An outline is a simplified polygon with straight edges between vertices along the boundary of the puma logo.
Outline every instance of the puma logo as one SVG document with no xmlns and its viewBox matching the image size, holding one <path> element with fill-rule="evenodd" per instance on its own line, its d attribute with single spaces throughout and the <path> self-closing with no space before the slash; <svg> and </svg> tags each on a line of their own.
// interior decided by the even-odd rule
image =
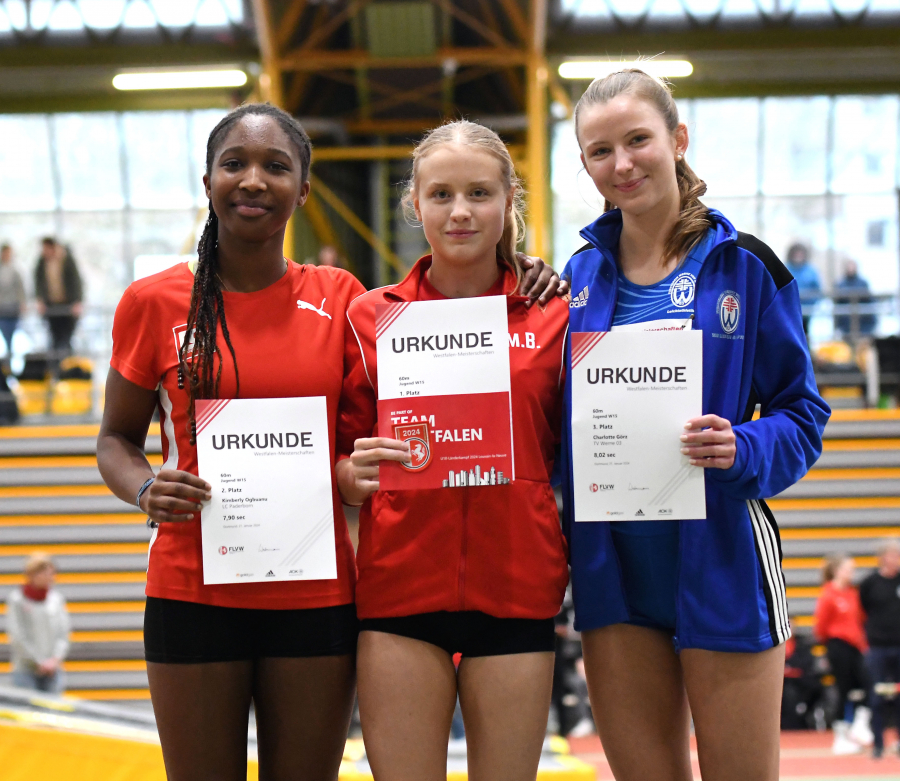
<svg viewBox="0 0 900 781">
<path fill-rule="evenodd" d="M 316 308 L 314 305 L 302 300 L 297 300 L 298 309 L 308 310 L 315 312 L 321 316 L 332 319 L 331 315 L 325 312 L 322 308 L 327 299 L 323 298 L 320 308 Z"/>
</svg>

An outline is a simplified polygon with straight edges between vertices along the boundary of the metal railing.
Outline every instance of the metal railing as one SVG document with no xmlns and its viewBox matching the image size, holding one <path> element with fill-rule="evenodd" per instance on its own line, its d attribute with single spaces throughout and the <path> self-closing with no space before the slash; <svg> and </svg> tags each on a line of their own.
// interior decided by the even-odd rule
<svg viewBox="0 0 900 781">
<path fill-rule="evenodd" d="M 112 348 L 112 326 L 115 308 L 95 305 L 83 307 L 77 321 L 71 341 L 71 350 L 55 350 L 47 321 L 36 304 L 29 304 L 20 318 L 11 346 L 7 345 L 3 360 L 10 372 L 9 383 L 13 391 L 29 357 L 37 357 L 47 363 L 50 382 L 48 386 L 48 400 L 45 416 L 53 417 L 49 398 L 53 383 L 57 378 L 60 362 L 70 355 L 87 358 L 91 361 L 92 401 L 90 413 L 78 416 L 86 420 L 97 420 L 100 416 L 103 404 L 103 394 Z M 64 305 L 46 309 L 45 315 L 72 315 L 72 306 Z M 37 414 L 30 419 L 42 417 Z"/>
</svg>

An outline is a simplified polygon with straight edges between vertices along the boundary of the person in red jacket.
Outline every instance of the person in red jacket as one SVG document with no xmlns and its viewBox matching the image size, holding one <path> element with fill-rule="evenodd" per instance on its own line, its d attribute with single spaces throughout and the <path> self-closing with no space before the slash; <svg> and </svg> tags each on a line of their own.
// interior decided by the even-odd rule
<svg viewBox="0 0 900 781">
<path fill-rule="evenodd" d="M 868 678 L 866 672 L 864 655 L 868 648 L 864 630 L 865 618 L 858 591 L 852 584 L 856 565 L 850 556 L 836 555 L 828 558 L 823 568 L 824 585 L 816 605 L 814 633 L 818 640 L 825 643 L 829 662 L 839 695 L 838 718 L 833 724 L 835 754 L 857 753 L 860 749 L 860 743 L 871 744 L 872 736 L 868 726 L 869 712 L 864 706 L 855 707 L 847 698 L 852 690 L 868 691 Z"/>
<path fill-rule="evenodd" d="M 335 579 L 204 585 L 199 512 L 212 487 L 198 475 L 195 400 L 205 398 L 241 399 L 324 396 L 330 428 L 333 432 L 343 383 L 345 310 L 349 302 L 365 289 L 348 271 L 291 263 L 283 255 L 285 225 L 309 193 L 310 141 L 293 117 L 267 104 L 248 104 L 227 114 L 209 135 L 204 181 L 211 208 L 195 260 L 133 283 L 125 292 L 116 311 L 104 416 L 98 441 L 98 465 L 106 483 L 120 499 L 139 505 L 153 528 L 148 564 L 144 636 L 149 685 L 168 778 L 172 781 L 245 778 L 247 766 L 247 727 L 251 701 L 255 708 L 261 776 L 268 778 L 336 779 L 353 707 L 357 632 L 354 553 L 338 495 L 333 491 Z M 153 410 L 159 409 L 165 464 L 155 475 L 143 450 Z"/>
<path fill-rule="evenodd" d="M 336 576 L 332 579 L 205 585 L 199 512 L 212 487 L 198 475 L 195 402 L 200 399 L 254 399 L 321 396 L 326 400 L 331 456 L 348 358 L 345 354 L 347 305 L 365 288 L 344 269 L 292 263 L 283 254 L 286 223 L 309 195 L 310 140 L 294 117 L 268 104 L 247 104 L 227 114 L 209 135 L 204 183 L 211 208 L 195 260 L 133 283 L 125 292 L 116 311 L 104 416 L 98 441 L 98 465 L 106 483 L 118 497 L 145 511 L 154 530 L 149 554 L 144 635 L 148 679 L 168 777 L 171 781 L 246 778 L 247 726 L 251 702 L 255 708 L 261 778 L 337 779 L 353 705 L 357 638 L 354 554 L 341 503 L 332 479 Z M 165 464 L 155 475 L 143 449 L 153 412 L 159 409 Z M 522 259 L 530 267 L 529 295 L 551 297 L 560 282 L 538 259 Z"/>
<path fill-rule="evenodd" d="M 360 432 L 355 442 L 338 443 L 337 484 L 346 503 L 361 505 L 357 608 L 361 623 L 358 663 L 359 704 L 367 755 L 376 779 L 427 781 L 446 779 L 447 744 L 457 693 L 465 721 L 470 779 L 535 779 L 547 721 L 553 673 L 554 623 L 568 580 L 566 548 L 550 478 L 560 427 L 563 356 L 568 320 L 567 302 L 557 297 L 544 307 L 530 307 L 518 291 L 521 272 L 515 259 L 520 194 L 507 148 L 494 132 L 474 123 L 459 120 L 432 131 L 416 149 L 408 196 L 432 249 L 401 283 L 364 294 L 349 307 L 348 355 L 359 355 L 349 376 L 339 430 Z M 408 491 L 379 491 L 379 461 L 408 461 L 411 452 L 404 442 L 375 436 L 378 377 L 375 341 L 377 304 L 424 301 L 495 295 L 507 296 L 515 481 L 503 485 Z M 463 654 L 457 673 L 451 657 Z"/>
</svg>

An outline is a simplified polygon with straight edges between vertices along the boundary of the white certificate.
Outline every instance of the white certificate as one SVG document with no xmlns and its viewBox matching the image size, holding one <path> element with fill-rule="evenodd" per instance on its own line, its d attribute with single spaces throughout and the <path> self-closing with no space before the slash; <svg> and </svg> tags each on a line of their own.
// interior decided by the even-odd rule
<svg viewBox="0 0 900 781">
<path fill-rule="evenodd" d="M 376 344 L 378 367 L 378 435 L 409 442 L 411 461 L 409 465 L 383 461 L 379 469 L 381 490 L 413 490 L 510 484 L 515 478 L 510 390 L 509 334 L 506 296 L 486 296 L 482 297 L 392 304 L 376 308 Z"/>
<path fill-rule="evenodd" d="M 685 422 L 702 414 L 702 331 L 682 330 L 646 332 L 578 333 L 572 334 L 572 433 L 575 521 L 607 521 L 701 519 L 706 518 L 704 470 L 679 452 Z"/>
<path fill-rule="evenodd" d="M 475 393 L 510 392 L 510 378 L 507 296 L 482 296 L 480 297 L 401 303 L 379 306 L 376 318 L 376 343 L 378 367 L 378 400 L 426 396 L 470 395 Z"/>
<path fill-rule="evenodd" d="M 212 500 L 204 504 L 201 517 L 204 584 L 333 579 L 337 577 L 327 410 L 325 397 L 299 398 L 208 400 L 197 401 L 197 446 L 199 475 L 211 485 Z"/>
</svg>

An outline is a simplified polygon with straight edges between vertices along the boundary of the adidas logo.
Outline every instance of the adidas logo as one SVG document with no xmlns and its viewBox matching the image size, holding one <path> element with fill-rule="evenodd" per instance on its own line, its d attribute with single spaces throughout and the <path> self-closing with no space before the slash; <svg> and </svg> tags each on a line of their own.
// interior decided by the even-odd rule
<svg viewBox="0 0 900 781">
<path fill-rule="evenodd" d="M 275 573 L 274 572 L 270 570 L 266 575 L 265 577 L 275 577 Z"/>
<path fill-rule="evenodd" d="M 640 509 L 636 511 L 635 516 L 645 517 L 643 516 L 645 516 L 644 512 Z"/>
<path fill-rule="evenodd" d="M 588 286 L 584 286 L 586 287 L 575 297 L 574 297 L 570 303 L 570 308 L 580 308 L 586 306 L 588 299 L 589 293 Z"/>
</svg>

